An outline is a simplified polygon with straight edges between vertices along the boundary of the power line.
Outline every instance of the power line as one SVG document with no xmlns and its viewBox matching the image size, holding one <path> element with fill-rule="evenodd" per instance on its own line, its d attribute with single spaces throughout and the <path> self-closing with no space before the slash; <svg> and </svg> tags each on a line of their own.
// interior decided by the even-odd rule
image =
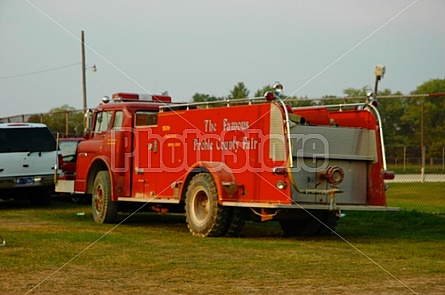
<svg viewBox="0 0 445 295">
<path fill-rule="evenodd" d="M 63 66 L 53 68 L 37 71 L 26 73 L 21 74 L 13 75 L 8 76 L 0 77 L 0 80 L 15 78 L 26 76 L 28 76 L 38 74 L 54 71 L 78 65 L 82 64 L 80 63 L 73 63 L 75 64 L 71 64 Z"/>
</svg>

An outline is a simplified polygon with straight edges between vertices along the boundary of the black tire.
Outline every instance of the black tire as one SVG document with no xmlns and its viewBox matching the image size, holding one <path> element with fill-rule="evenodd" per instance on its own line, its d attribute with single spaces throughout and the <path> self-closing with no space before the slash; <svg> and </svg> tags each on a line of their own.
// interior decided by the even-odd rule
<svg viewBox="0 0 445 295">
<path fill-rule="evenodd" d="M 51 187 L 43 187 L 39 189 L 38 197 L 33 197 L 33 195 L 30 199 L 30 201 L 32 205 L 41 206 L 46 206 L 50 204 L 51 198 L 53 192 L 53 188 Z"/>
<path fill-rule="evenodd" d="M 311 211 L 307 212 L 305 211 L 302 215 L 297 218 L 285 219 L 279 221 L 282 230 L 285 237 L 305 236 L 313 236 L 317 235 L 322 226 L 320 222 L 321 221 L 322 213 L 321 211 Z"/>
<path fill-rule="evenodd" d="M 82 199 L 81 195 L 77 194 L 75 194 L 71 196 L 71 201 L 75 204 L 80 204 L 82 203 Z"/>
<path fill-rule="evenodd" d="M 92 211 L 95 222 L 100 223 L 114 223 L 117 218 L 118 206 L 118 202 L 112 201 L 111 196 L 111 186 L 110 177 L 108 171 L 100 171 L 96 176 L 93 186 L 92 197 Z"/>
<path fill-rule="evenodd" d="M 323 224 L 322 224 L 318 234 L 322 236 L 331 235 L 334 233 L 339 220 L 340 212 L 338 211 L 328 211 L 324 213 L 322 218 Z"/>
<path fill-rule="evenodd" d="M 89 203 L 89 197 L 91 200 L 91 196 L 87 195 L 77 194 L 75 194 L 71 196 L 71 201 L 76 204 L 78 204 L 80 205 Z"/>
<path fill-rule="evenodd" d="M 232 212 L 227 228 L 226 236 L 231 237 L 239 237 L 240 233 L 244 227 L 247 216 L 247 212 L 246 212 L 245 208 L 233 208 Z"/>
<path fill-rule="evenodd" d="M 284 219 L 279 221 L 280 226 L 284 237 L 289 237 L 302 236 L 305 228 L 306 226 L 306 220 L 294 219 Z"/>
<path fill-rule="evenodd" d="M 208 173 L 199 173 L 192 178 L 187 188 L 185 203 L 186 219 L 187 225 L 192 235 L 200 237 L 216 237 L 224 235 L 227 230 L 228 222 L 230 215 L 230 208 L 226 208 L 218 204 L 218 199 L 217 188 L 212 176 Z"/>
</svg>

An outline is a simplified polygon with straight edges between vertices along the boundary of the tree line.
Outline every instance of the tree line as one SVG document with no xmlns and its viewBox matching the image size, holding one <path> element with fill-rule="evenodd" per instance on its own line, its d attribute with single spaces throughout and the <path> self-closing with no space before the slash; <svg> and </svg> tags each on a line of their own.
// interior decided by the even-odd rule
<svg viewBox="0 0 445 295">
<path fill-rule="evenodd" d="M 431 97 L 424 96 L 414 97 L 404 97 L 400 91 L 393 92 L 389 89 L 378 90 L 377 96 L 396 96 L 390 98 L 380 99 L 378 108 L 382 119 L 385 141 L 385 145 L 396 146 L 425 146 L 427 157 L 441 157 L 445 146 L 445 96 Z M 68 105 L 64 105 L 60 107 L 51 109 L 48 113 L 29 116 L 28 122 L 42 122 L 48 125 L 52 131 L 59 132 L 65 136 L 82 136 L 84 118 L 83 113 Z M 323 104 L 338 103 L 338 100 L 347 97 L 365 97 L 369 88 L 365 86 L 361 88 L 347 88 L 343 90 L 344 97 L 328 95 L 322 96 L 323 100 L 308 100 L 304 97 L 291 96 L 287 98 L 297 101 L 298 106 L 318 105 Z M 207 94 L 195 93 L 191 99 L 192 102 L 209 102 L 221 100 L 245 98 L 249 97 L 250 92 L 243 82 L 238 82 L 229 92 L 227 96 L 220 97 Z M 445 79 L 433 79 L 422 83 L 408 95 L 419 94 L 445 93 Z M 253 97 L 262 97 L 264 93 L 272 89 L 272 85 L 267 85 L 255 91 Z"/>
<path fill-rule="evenodd" d="M 382 121 L 385 143 L 388 146 L 419 146 L 419 155 L 422 144 L 425 148 L 427 158 L 442 158 L 445 145 L 445 96 L 428 97 L 426 94 L 440 93 L 445 93 L 445 79 L 432 79 L 421 84 L 414 90 L 404 96 L 400 91 L 394 92 L 387 88 L 379 91 L 375 97 L 384 96 L 395 96 L 390 98 L 380 99 L 378 108 Z M 361 88 L 347 88 L 343 90 L 345 97 L 339 97 L 331 95 L 324 95 L 321 100 L 307 100 L 306 97 L 295 97 L 297 96 L 286 97 L 294 101 L 301 101 L 297 106 L 306 106 L 337 103 L 347 97 L 366 97 L 369 88 L 365 86 Z M 192 100 L 194 102 L 208 102 L 220 100 L 244 98 L 249 97 L 250 92 L 243 82 L 238 82 L 226 97 L 218 97 L 206 94 L 194 93 Z M 261 97 L 268 91 L 272 89 L 272 85 L 266 85 L 255 92 L 253 97 Z M 417 94 L 426 96 L 410 97 Z M 398 155 L 391 155 L 390 153 L 389 157 L 397 157 Z M 388 152 L 395 153 L 395 150 Z"/>
</svg>

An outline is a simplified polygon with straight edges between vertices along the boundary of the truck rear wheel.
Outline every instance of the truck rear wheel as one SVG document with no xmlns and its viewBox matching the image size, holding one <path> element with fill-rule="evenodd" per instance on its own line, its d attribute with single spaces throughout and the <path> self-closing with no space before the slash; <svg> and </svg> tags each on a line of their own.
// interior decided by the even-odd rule
<svg viewBox="0 0 445 295">
<path fill-rule="evenodd" d="M 337 225 L 339 220 L 340 212 L 338 211 L 328 211 L 324 213 L 322 221 L 323 221 L 324 225 L 322 225 L 318 234 L 324 236 L 333 234 Z"/>
<path fill-rule="evenodd" d="M 240 234 L 245 224 L 247 214 L 245 208 L 233 208 L 231 216 L 228 223 L 227 229 L 226 236 L 231 237 L 239 237 Z"/>
<path fill-rule="evenodd" d="M 301 236 L 303 233 L 306 226 L 305 222 L 300 221 L 302 220 L 294 219 L 286 219 L 284 220 L 280 220 L 279 223 L 284 236 L 286 237 L 290 237 Z"/>
<path fill-rule="evenodd" d="M 93 187 L 92 196 L 92 209 L 93 215 L 95 222 L 100 223 L 112 223 L 116 221 L 118 208 L 118 203 L 112 201 L 111 196 L 111 186 L 110 177 L 108 171 L 100 171 L 96 176 Z"/>
<path fill-rule="evenodd" d="M 285 219 L 279 221 L 280 225 L 283 232 L 284 236 L 288 237 L 303 236 L 313 236 L 317 235 L 321 227 L 320 221 L 322 221 L 323 212 L 321 211 L 309 210 L 308 212 L 304 211 L 297 218 Z"/>
<path fill-rule="evenodd" d="M 332 234 L 338 222 L 339 216 L 339 211 L 334 211 L 310 210 L 310 215 L 309 213 L 305 213 L 298 218 L 290 219 L 286 219 L 280 220 L 280 225 L 283 232 L 284 236 L 290 237 L 299 236 L 311 236 L 320 235 L 320 236 Z"/>
<path fill-rule="evenodd" d="M 216 185 L 212 176 L 208 173 L 199 173 L 191 180 L 187 188 L 185 204 L 186 218 L 187 225 L 192 235 L 200 237 L 217 237 L 225 234 L 228 224 L 228 220 L 230 216 L 230 208 L 225 208 L 218 204 L 218 197 Z"/>
</svg>

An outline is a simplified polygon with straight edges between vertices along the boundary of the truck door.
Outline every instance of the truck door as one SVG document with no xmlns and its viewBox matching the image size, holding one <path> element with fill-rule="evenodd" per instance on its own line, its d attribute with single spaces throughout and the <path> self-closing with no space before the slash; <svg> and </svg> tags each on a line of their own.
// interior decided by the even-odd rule
<svg viewBox="0 0 445 295">
<path fill-rule="evenodd" d="M 104 159 L 109 159 L 108 165 L 110 170 L 110 174 L 112 178 L 113 190 L 113 197 L 116 198 L 130 195 L 130 176 L 131 162 L 130 160 L 132 147 L 131 146 L 131 129 L 122 127 L 123 115 L 123 111 L 97 111 L 93 135 L 92 139 L 85 141 L 89 146 L 84 145 L 83 152 L 78 155 L 82 156 L 89 164 L 96 156 L 103 156 Z"/>
<path fill-rule="evenodd" d="M 104 151 L 108 149 L 106 139 L 108 130 L 112 116 L 112 111 L 97 111 L 94 117 L 93 128 L 92 134 L 89 140 L 84 141 L 79 145 L 77 163 L 76 173 L 75 191 L 86 192 L 87 188 L 87 180 L 89 171 L 88 170 L 93 159 L 104 154 Z"/>
<path fill-rule="evenodd" d="M 153 177 L 156 172 L 160 173 L 159 154 L 160 144 L 158 139 L 154 135 L 153 131 L 157 125 L 157 119 L 158 113 L 153 111 L 138 111 L 135 113 L 134 132 L 134 158 L 132 173 L 132 191 L 131 196 L 137 198 L 152 198 L 156 196 L 156 185 L 157 181 Z"/>
<path fill-rule="evenodd" d="M 116 197 L 128 197 L 131 193 L 131 174 L 130 172 L 132 168 L 131 163 L 132 152 L 133 148 L 132 143 L 132 129 L 123 127 L 123 117 L 124 119 L 123 111 L 115 111 L 113 118 L 111 131 L 107 132 L 105 140 L 107 145 L 107 149 L 109 149 L 111 162 L 111 168 L 115 183 L 115 191 Z"/>
</svg>

